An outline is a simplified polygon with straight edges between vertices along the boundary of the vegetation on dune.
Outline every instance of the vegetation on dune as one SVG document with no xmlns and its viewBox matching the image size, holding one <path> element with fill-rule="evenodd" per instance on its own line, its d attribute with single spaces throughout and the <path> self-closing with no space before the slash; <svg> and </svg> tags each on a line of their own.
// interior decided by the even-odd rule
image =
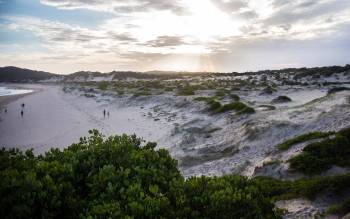
<svg viewBox="0 0 350 219">
<path fill-rule="evenodd" d="M 230 98 L 234 100 L 235 101 L 239 101 L 240 99 L 241 98 L 237 95 L 235 94 L 230 94 Z"/>
<path fill-rule="evenodd" d="M 220 98 L 224 97 L 227 92 L 227 91 L 223 89 L 218 89 L 220 90 L 216 90 L 215 95 L 215 96 Z"/>
<path fill-rule="evenodd" d="M 305 134 L 297 136 L 296 136 L 278 145 L 277 146 L 279 150 L 287 150 L 294 145 L 311 140 L 323 138 L 327 137 L 331 135 L 335 134 L 335 132 L 312 132 L 310 133 Z"/>
<path fill-rule="evenodd" d="M 217 113 L 221 113 L 233 110 L 237 112 L 239 114 L 248 114 L 255 113 L 255 110 L 252 108 L 241 102 L 235 101 L 237 102 L 231 102 L 233 103 L 226 104 L 222 106 L 218 109 L 216 111 Z"/>
<path fill-rule="evenodd" d="M 330 206 L 327 210 L 327 213 L 330 214 L 334 214 L 338 215 L 343 216 L 348 213 L 350 212 L 350 198 L 347 199 L 341 203 Z"/>
<path fill-rule="evenodd" d="M 273 209 L 273 204 L 268 197 L 263 196 L 250 180 L 242 176 L 211 177 L 193 177 L 185 181 L 177 168 L 177 162 L 170 157 L 165 149 L 155 150 L 155 143 L 148 143 L 141 148 L 141 140 L 133 136 L 113 136 L 106 139 L 96 131 L 91 131 L 91 137 L 82 139 L 78 144 L 73 144 L 63 151 L 53 149 L 44 155 L 36 156 L 30 151 L 24 153 L 17 150 L 1 150 L 0 157 L 0 201 L 1 205 L 0 214 L 6 218 L 142 218 L 213 218 L 217 217 L 226 218 L 279 218 Z"/>
<path fill-rule="evenodd" d="M 277 97 L 270 102 L 273 103 L 281 103 L 290 102 L 293 100 L 287 96 L 279 96 Z"/>
<path fill-rule="evenodd" d="M 103 91 L 107 90 L 107 89 L 109 85 L 109 83 L 104 81 L 100 82 L 97 83 L 97 88 Z"/>
<path fill-rule="evenodd" d="M 196 101 L 202 101 L 207 103 L 209 107 L 209 110 L 212 111 L 216 111 L 222 107 L 221 103 L 217 101 L 216 101 L 214 97 L 197 97 L 193 99 Z"/>
<path fill-rule="evenodd" d="M 342 167 L 350 167 L 350 128 L 339 131 L 334 138 L 328 138 L 322 141 L 309 144 L 303 149 L 302 153 L 294 157 L 289 160 L 291 168 L 304 173 L 309 174 L 318 174 L 329 169 L 334 165 Z"/>
<path fill-rule="evenodd" d="M 222 113 L 234 110 L 235 111 L 239 114 L 248 114 L 255 113 L 255 110 L 252 108 L 241 102 L 237 101 L 227 104 L 222 105 L 220 102 L 216 101 L 214 97 L 197 97 L 193 99 L 196 101 L 201 101 L 206 102 L 209 106 L 209 108 L 212 112 L 217 113 Z"/>
<path fill-rule="evenodd" d="M 186 180 L 181 175 L 177 167 L 177 163 L 165 149 L 155 150 L 156 143 L 144 143 L 135 136 L 113 136 L 106 138 L 94 130 L 88 138 L 81 138 L 80 142 L 72 145 L 62 151 L 55 148 L 43 155 L 36 156 L 30 151 L 9 150 L 1 149 L 0 154 L 0 201 L 1 205 L 0 214 L 6 218 L 280 218 L 281 211 L 275 208 L 273 202 L 280 199 L 298 197 L 315 198 L 319 193 L 328 192 L 336 194 L 347 189 L 350 182 L 350 174 L 330 177 L 321 177 L 291 181 L 285 181 L 264 177 L 260 177 L 249 179 L 243 176 L 229 175 L 218 177 L 192 177 Z M 348 206 L 346 202 L 341 208 Z"/>
<path fill-rule="evenodd" d="M 276 110 L 276 107 L 272 105 L 259 105 L 259 107 L 262 107 L 267 109 L 268 110 Z"/>
<path fill-rule="evenodd" d="M 186 87 L 179 88 L 177 94 L 177 95 L 182 96 L 188 96 L 195 95 L 195 89 L 193 87 L 189 86 L 184 86 Z"/>
</svg>

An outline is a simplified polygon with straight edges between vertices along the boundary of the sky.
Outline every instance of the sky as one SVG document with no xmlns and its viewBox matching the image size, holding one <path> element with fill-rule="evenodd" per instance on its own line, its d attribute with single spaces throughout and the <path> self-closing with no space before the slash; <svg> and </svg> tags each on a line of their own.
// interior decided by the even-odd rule
<svg viewBox="0 0 350 219">
<path fill-rule="evenodd" d="M 0 0 L 0 66 L 14 66 L 65 74 L 83 70 L 107 72 L 115 70 L 148 71 L 156 70 L 169 71 L 200 71 L 217 72 L 248 71 L 297 67 L 306 67 L 350 64 L 350 0 Z"/>
</svg>

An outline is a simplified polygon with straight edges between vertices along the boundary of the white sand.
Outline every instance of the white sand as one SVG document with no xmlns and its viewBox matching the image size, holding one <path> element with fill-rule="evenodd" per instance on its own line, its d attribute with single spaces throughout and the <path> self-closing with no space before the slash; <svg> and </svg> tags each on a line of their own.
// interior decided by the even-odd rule
<svg viewBox="0 0 350 219">
<path fill-rule="evenodd" d="M 95 100 L 87 98 L 64 93 L 60 86 L 40 85 L 23 85 L 29 89 L 41 89 L 42 91 L 25 96 L 7 104 L 8 113 L 0 113 L 0 147 L 17 147 L 22 149 L 33 148 L 36 153 L 41 153 L 46 151 L 52 147 L 64 147 L 78 141 L 81 136 L 87 136 L 90 129 L 97 129 L 101 131 L 106 135 L 127 133 L 131 134 L 135 133 L 146 140 L 153 141 L 162 142 L 162 138 L 169 129 L 166 125 L 144 116 L 141 108 L 137 107 L 120 108 L 117 103 L 96 102 Z M 110 118 L 104 118 L 103 116 L 103 109 L 110 111 Z M 21 103 L 25 103 L 24 116 L 20 116 L 21 107 Z"/>
</svg>

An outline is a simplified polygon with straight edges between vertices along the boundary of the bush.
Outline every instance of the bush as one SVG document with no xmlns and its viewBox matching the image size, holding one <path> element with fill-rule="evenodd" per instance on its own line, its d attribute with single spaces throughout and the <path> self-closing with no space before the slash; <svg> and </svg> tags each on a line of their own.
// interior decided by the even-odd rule
<svg viewBox="0 0 350 219">
<path fill-rule="evenodd" d="M 221 103 L 216 101 L 215 100 L 213 97 L 197 97 L 193 99 L 196 101 L 201 101 L 206 102 L 209 106 L 209 110 L 211 111 L 215 111 L 221 108 Z"/>
<path fill-rule="evenodd" d="M 215 93 L 215 96 L 218 97 L 224 97 L 226 93 L 226 91 L 222 89 L 219 89 L 221 90 L 217 90 Z"/>
<path fill-rule="evenodd" d="M 289 139 L 283 143 L 279 144 L 277 147 L 281 150 L 288 150 L 291 146 L 307 141 L 315 139 L 324 138 L 334 134 L 334 132 L 313 132 L 309 133 L 297 136 L 290 139 Z"/>
<path fill-rule="evenodd" d="M 185 87 L 178 89 L 178 93 L 176 93 L 180 96 L 188 96 L 195 95 L 195 91 L 193 87 L 189 86 L 185 86 Z"/>
<path fill-rule="evenodd" d="M 330 214 L 336 214 L 342 216 L 343 216 L 348 213 L 350 212 L 350 198 L 347 199 L 343 202 L 342 203 L 333 205 L 327 209 L 327 213 Z"/>
<path fill-rule="evenodd" d="M 233 110 L 236 111 L 237 111 L 238 114 L 248 114 L 255 113 L 255 110 L 253 108 L 249 107 L 245 104 L 241 102 L 235 102 L 227 104 L 226 104 L 221 107 L 215 111 L 218 113 L 221 113 Z"/>
<path fill-rule="evenodd" d="M 278 97 L 272 100 L 271 103 L 280 103 L 291 102 L 292 100 L 292 99 L 286 96 L 278 96 Z"/>
<path fill-rule="evenodd" d="M 350 152 L 350 129 L 344 129 L 336 134 L 334 138 L 324 140 L 320 142 L 316 142 L 308 145 L 304 148 L 302 153 L 294 157 L 289 160 L 291 168 L 309 174 L 317 174 L 327 170 L 333 165 L 344 167 L 350 167 L 350 158 L 349 160 Z"/>
<path fill-rule="evenodd" d="M 230 94 L 231 99 L 233 99 L 235 101 L 239 101 L 240 99 L 240 97 L 238 95 L 234 94 Z"/>
<path fill-rule="evenodd" d="M 176 161 L 170 157 L 169 153 L 165 149 L 155 150 L 156 144 L 150 142 L 141 147 L 142 141 L 135 136 L 122 135 L 105 138 L 98 132 L 94 130 L 89 138 L 81 138 L 80 142 L 72 145 L 62 151 L 56 149 L 52 149 L 44 155 L 34 156 L 33 151 L 22 152 L 18 150 L 9 150 L 1 149 L 0 154 L 0 214 L 4 218 L 219 218 L 280 218 L 278 213 L 274 212 L 274 206 L 269 196 L 265 196 L 266 192 L 259 191 L 266 188 L 257 186 L 255 182 L 241 176 L 207 177 L 193 177 L 185 181 L 178 170 Z"/>
</svg>

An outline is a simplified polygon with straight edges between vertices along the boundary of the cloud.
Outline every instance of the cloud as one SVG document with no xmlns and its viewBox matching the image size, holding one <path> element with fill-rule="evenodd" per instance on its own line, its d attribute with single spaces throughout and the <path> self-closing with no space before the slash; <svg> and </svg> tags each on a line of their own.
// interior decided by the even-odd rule
<svg viewBox="0 0 350 219">
<path fill-rule="evenodd" d="M 145 44 L 148 46 L 155 47 L 164 47 L 173 46 L 177 46 L 185 44 L 185 42 L 182 37 L 176 36 L 159 36 L 154 40 L 149 41 Z"/>
<path fill-rule="evenodd" d="M 142 12 L 154 10 L 167 10 L 171 11 L 176 14 L 180 14 L 185 13 L 185 8 L 183 8 L 178 0 L 167 1 L 161 0 L 41 0 L 40 2 L 47 5 L 57 7 L 61 9 L 85 9 L 110 12 L 119 13 Z"/>
<path fill-rule="evenodd" d="M 69 23 L 69 19 L 60 22 L 46 18 L 42 18 L 18 15 L 9 17 L 0 16 L 0 25 L 3 30 L 12 32 L 21 31 L 29 32 L 39 39 L 36 45 L 40 44 L 41 50 L 33 54 L 33 48 L 26 53 L 23 49 L 19 49 L 22 45 L 4 47 L 3 51 L 10 51 L 13 56 L 1 55 L 0 62 L 6 60 L 11 64 L 22 59 L 23 63 L 34 63 L 38 65 L 42 62 L 56 66 L 60 63 L 66 66 L 72 66 L 86 69 L 95 66 L 105 69 L 115 67 L 127 69 L 140 70 L 159 67 L 165 70 L 167 65 L 170 69 L 187 68 L 195 70 L 192 64 L 198 62 L 202 63 L 207 62 L 208 69 L 227 70 L 236 66 L 251 66 L 256 65 L 263 66 L 264 61 L 271 68 L 275 59 L 278 66 L 288 63 L 308 63 L 300 61 L 305 57 L 292 46 L 301 50 L 309 45 L 313 45 L 312 49 L 308 49 L 308 54 L 312 54 L 312 50 L 319 51 L 315 46 L 320 42 L 329 49 L 332 45 L 339 46 L 338 50 L 342 51 L 339 42 L 345 42 L 346 36 L 350 36 L 350 1 L 320 0 L 186 0 L 169 1 L 159 0 L 40 0 L 44 4 L 67 10 L 84 9 L 114 13 L 107 19 L 102 20 L 98 24 L 81 26 Z M 324 61 L 327 54 L 317 56 L 312 63 L 316 63 L 318 57 Z M 284 44 L 289 46 L 285 49 L 290 51 L 292 55 L 284 52 Z M 302 56 L 298 59 L 292 54 Z M 201 63 L 199 69 L 205 70 Z M 18 51 L 17 57 L 12 51 Z M 5 44 L 0 42 L 0 49 Z M 286 57 L 281 59 L 277 54 Z M 341 60 L 338 54 L 337 59 Z"/>
</svg>

